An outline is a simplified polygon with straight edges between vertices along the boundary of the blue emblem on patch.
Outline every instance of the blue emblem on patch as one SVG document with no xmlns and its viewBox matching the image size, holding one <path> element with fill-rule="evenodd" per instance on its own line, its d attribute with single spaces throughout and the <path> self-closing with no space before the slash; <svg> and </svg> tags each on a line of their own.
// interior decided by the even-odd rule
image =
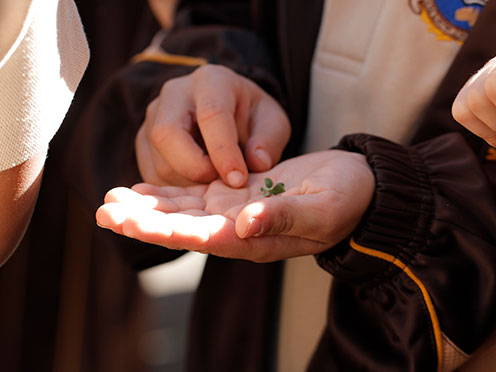
<svg viewBox="0 0 496 372">
<path fill-rule="evenodd" d="M 481 10 L 488 0 L 409 0 L 411 8 L 417 13 L 421 15 L 422 19 L 428 24 L 429 30 L 436 34 L 440 40 L 455 40 L 460 42 L 464 40 L 475 23 Z"/>
</svg>

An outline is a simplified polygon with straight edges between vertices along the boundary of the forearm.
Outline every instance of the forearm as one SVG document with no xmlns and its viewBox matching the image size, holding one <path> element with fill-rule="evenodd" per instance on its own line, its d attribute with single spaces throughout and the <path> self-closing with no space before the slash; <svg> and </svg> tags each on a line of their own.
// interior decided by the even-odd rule
<svg viewBox="0 0 496 372">
<path fill-rule="evenodd" d="M 0 204 L 2 207 L 0 210 L 0 265 L 2 265 L 12 254 L 20 242 L 29 223 L 36 201 L 41 182 L 43 169 L 46 153 L 43 151 L 30 158 L 18 166 L 0 172 Z"/>
</svg>

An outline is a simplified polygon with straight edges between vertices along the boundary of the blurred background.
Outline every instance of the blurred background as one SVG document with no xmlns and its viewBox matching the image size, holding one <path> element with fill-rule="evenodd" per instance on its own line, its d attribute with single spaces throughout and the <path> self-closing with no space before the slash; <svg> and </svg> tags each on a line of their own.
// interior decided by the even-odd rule
<svg viewBox="0 0 496 372">
<path fill-rule="evenodd" d="M 148 372 L 184 372 L 184 361 L 189 312 L 193 295 L 199 282 L 205 262 L 206 256 L 195 252 L 190 252 L 172 262 L 164 264 L 142 271 L 139 275 L 139 281 L 144 291 L 152 302 L 149 326 L 141 336 L 140 345 L 140 354 Z"/>
</svg>

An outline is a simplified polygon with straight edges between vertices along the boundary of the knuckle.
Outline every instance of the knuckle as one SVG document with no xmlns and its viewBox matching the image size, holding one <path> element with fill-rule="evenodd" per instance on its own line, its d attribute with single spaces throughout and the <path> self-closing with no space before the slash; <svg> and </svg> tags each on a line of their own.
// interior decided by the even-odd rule
<svg viewBox="0 0 496 372">
<path fill-rule="evenodd" d="M 292 214 L 285 208 L 281 208 L 277 214 L 277 222 L 273 224 L 268 228 L 267 233 L 272 235 L 281 234 L 285 234 L 290 232 L 293 230 L 295 222 Z"/>
<path fill-rule="evenodd" d="M 198 78 L 202 78 L 205 76 L 209 77 L 214 77 L 219 75 L 220 74 L 230 74 L 232 71 L 228 68 L 222 65 L 208 64 L 201 66 L 194 71 L 193 74 Z"/>
<path fill-rule="evenodd" d="M 166 142 L 169 141 L 172 136 L 173 138 L 173 131 L 172 127 L 165 125 L 155 125 L 151 128 L 150 133 L 150 141 L 153 147 L 157 149 L 161 148 L 168 143 Z"/>
<path fill-rule="evenodd" d="M 281 140 L 282 142 L 286 144 L 289 140 L 291 135 L 292 129 L 288 118 L 286 114 L 282 111 L 281 113 L 281 117 L 280 121 L 282 129 Z"/>
<path fill-rule="evenodd" d="M 158 98 L 156 98 L 150 102 L 147 107 L 145 113 L 145 120 L 150 120 L 153 116 L 154 118 L 158 103 Z"/>
<path fill-rule="evenodd" d="M 456 99 L 452 106 L 452 115 L 455 120 L 460 123 L 464 124 L 468 122 L 472 117 L 473 116 L 467 104 L 463 101 L 459 99 Z"/>
<path fill-rule="evenodd" d="M 288 117 L 282 108 L 280 110 L 280 119 L 281 125 L 285 131 L 291 132 L 291 126 Z"/>
<path fill-rule="evenodd" d="M 484 84 L 484 89 L 485 93 L 489 99 L 493 102 L 496 102 L 496 73 L 494 74 L 490 74 L 487 78 Z"/>
<path fill-rule="evenodd" d="M 158 179 L 159 180 L 163 182 L 173 180 L 176 176 L 176 174 L 170 166 L 164 160 L 161 164 L 156 167 L 155 172 L 156 170 L 156 175 Z"/>
<path fill-rule="evenodd" d="M 485 102 L 487 99 L 487 97 L 484 90 L 478 89 L 470 89 L 467 94 L 467 107 L 470 111 L 471 112 L 476 113 L 481 111 L 484 107 Z"/>
<path fill-rule="evenodd" d="M 205 103 L 201 110 L 198 111 L 197 115 L 197 119 L 199 123 L 204 126 L 210 126 L 214 125 L 219 122 L 219 118 L 221 118 L 226 113 L 223 105 L 219 102 L 209 100 L 209 101 Z"/>
<path fill-rule="evenodd" d="M 226 159 L 222 159 L 223 155 L 229 151 L 225 151 L 229 148 L 224 144 L 222 143 L 218 143 L 214 145 L 210 145 L 208 148 L 209 156 L 215 159 L 220 159 L 223 164 L 225 163 L 225 167 L 229 167 L 229 162 L 224 160 L 228 160 Z"/>
<path fill-rule="evenodd" d="M 176 90 L 181 88 L 185 82 L 187 78 L 187 74 L 186 76 L 183 76 L 172 78 L 166 81 L 162 86 L 161 90 L 161 94 L 164 94 L 166 91 L 171 90 Z"/>
</svg>

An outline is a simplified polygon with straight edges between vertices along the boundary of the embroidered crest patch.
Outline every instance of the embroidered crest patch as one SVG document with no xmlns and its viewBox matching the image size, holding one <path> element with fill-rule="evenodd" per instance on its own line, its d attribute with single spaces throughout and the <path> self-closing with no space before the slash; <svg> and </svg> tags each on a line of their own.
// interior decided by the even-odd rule
<svg viewBox="0 0 496 372">
<path fill-rule="evenodd" d="M 437 35 L 438 40 L 453 40 L 462 43 L 475 23 L 482 8 L 486 4 L 488 0 L 409 0 L 410 6 L 413 11 L 421 16 L 422 20 L 428 25 L 429 31 Z"/>
</svg>

